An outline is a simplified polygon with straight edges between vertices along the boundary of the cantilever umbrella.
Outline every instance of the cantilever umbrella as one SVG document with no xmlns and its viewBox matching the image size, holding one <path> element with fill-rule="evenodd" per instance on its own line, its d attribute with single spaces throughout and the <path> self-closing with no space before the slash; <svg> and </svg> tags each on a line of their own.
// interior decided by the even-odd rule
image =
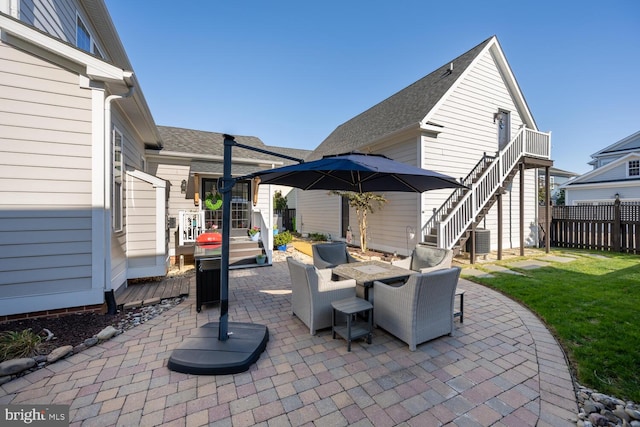
<svg viewBox="0 0 640 427">
<path fill-rule="evenodd" d="M 454 179 L 445 175 L 397 162 L 381 155 L 354 153 L 331 156 L 307 163 L 281 154 L 237 143 L 231 135 L 225 135 L 224 146 L 224 165 L 223 184 L 220 190 L 223 195 L 223 224 L 230 224 L 231 212 L 231 190 L 236 180 L 257 177 L 265 184 L 279 184 L 309 190 L 318 189 L 359 192 L 376 192 L 391 191 L 419 193 L 435 189 L 465 187 Z M 173 351 L 168 363 L 168 369 L 191 374 L 229 374 L 246 371 L 255 362 L 266 347 L 268 339 L 268 329 L 263 325 L 234 322 L 230 325 L 228 319 L 228 299 L 229 227 L 223 227 L 221 254 L 220 293 L 220 321 L 205 324 Z M 231 177 L 231 147 L 239 147 L 301 162 L 300 164 L 262 171 L 244 177 L 236 178 Z"/>
<path fill-rule="evenodd" d="M 428 190 L 465 187 L 452 177 L 395 161 L 383 155 L 352 152 L 343 154 L 325 156 L 318 160 L 258 172 L 253 175 L 259 177 L 262 184 L 277 184 L 300 188 L 304 190 L 330 190 L 360 192 L 384 192 L 389 191 L 421 193 Z"/>
</svg>

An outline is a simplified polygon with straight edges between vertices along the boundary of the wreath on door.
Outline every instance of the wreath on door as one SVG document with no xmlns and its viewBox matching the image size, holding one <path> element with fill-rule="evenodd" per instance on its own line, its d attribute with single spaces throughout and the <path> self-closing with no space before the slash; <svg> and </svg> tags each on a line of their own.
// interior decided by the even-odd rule
<svg viewBox="0 0 640 427">
<path fill-rule="evenodd" d="M 209 210 L 215 210 L 219 209 L 222 205 L 222 198 L 220 194 L 216 192 L 215 194 L 211 193 L 208 194 L 205 199 L 205 207 Z"/>
</svg>

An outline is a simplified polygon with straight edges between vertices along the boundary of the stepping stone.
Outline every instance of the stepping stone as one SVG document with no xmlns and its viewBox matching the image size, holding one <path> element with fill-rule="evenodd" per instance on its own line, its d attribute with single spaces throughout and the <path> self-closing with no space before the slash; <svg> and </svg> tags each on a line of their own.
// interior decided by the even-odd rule
<svg viewBox="0 0 640 427">
<path fill-rule="evenodd" d="M 522 275 L 521 273 L 514 271 L 502 266 L 490 264 L 491 265 L 485 265 L 484 268 L 491 271 L 501 273 L 511 274 L 518 275 Z"/>
<path fill-rule="evenodd" d="M 495 276 L 487 272 L 472 268 L 464 268 L 461 273 L 462 276 L 470 276 L 477 277 L 490 278 L 495 277 Z"/>
<path fill-rule="evenodd" d="M 607 259 L 608 257 L 603 255 L 597 254 L 585 254 L 583 255 L 598 259 Z"/>
<path fill-rule="evenodd" d="M 526 270 L 529 270 L 550 266 L 550 264 L 546 262 L 542 261 L 534 260 L 522 260 L 524 261 L 519 261 L 511 263 L 508 265 L 519 268 Z"/>
<path fill-rule="evenodd" d="M 576 258 L 572 257 L 559 256 L 553 255 L 550 255 L 540 258 L 546 261 L 550 261 L 562 263 L 566 263 L 571 262 L 576 260 Z"/>
</svg>

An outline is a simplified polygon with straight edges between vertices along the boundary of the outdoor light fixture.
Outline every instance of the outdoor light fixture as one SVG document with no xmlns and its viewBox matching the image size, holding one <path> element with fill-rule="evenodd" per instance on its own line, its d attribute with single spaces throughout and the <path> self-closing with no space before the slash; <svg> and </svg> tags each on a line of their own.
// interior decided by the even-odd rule
<svg viewBox="0 0 640 427">
<path fill-rule="evenodd" d="M 187 181 L 183 179 L 181 183 L 181 193 L 184 194 L 186 193 L 187 185 Z"/>
<path fill-rule="evenodd" d="M 618 201 L 620 197 L 619 193 L 616 193 L 615 196 L 615 200 Z"/>
</svg>

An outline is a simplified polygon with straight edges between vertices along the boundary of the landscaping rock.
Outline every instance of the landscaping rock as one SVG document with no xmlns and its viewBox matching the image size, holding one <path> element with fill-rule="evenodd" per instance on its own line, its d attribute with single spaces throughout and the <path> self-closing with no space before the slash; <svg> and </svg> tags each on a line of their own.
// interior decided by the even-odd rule
<svg viewBox="0 0 640 427">
<path fill-rule="evenodd" d="M 36 365 L 36 361 L 32 358 L 20 358 L 16 359 L 11 359 L 0 363 L 0 376 L 4 376 L 13 375 L 21 372 L 27 369 L 29 369 Z"/>
<path fill-rule="evenodd" d="M 73 346 L 69 345 L 65 346 L 59 347 L 53 350 L 47 357 L 47 361 L 48 363 L 52 363 L 66 356 L 73 351 Z"/>
<path fill-rule="evenodd" d="M 609 424 L 609 420 L 604 416 L 598 413 L 591 413 L 589 416 L 589 421 L 595 426 L 608 426 Z"/>
<path fill-rule="evenodd" d="M 97 337 L 93 337 L 85 340 L 83 343 L 87 348 L 96 345 L 98 342 L 99 341 Z"/>
<path fill-rule="evenodd" d="M 105 340 L 110 338 L 114 336 L 117 332 L 117 330 L 112 326 L 107 326 L 95 336 L 99 340 Z"/>
</svg>

